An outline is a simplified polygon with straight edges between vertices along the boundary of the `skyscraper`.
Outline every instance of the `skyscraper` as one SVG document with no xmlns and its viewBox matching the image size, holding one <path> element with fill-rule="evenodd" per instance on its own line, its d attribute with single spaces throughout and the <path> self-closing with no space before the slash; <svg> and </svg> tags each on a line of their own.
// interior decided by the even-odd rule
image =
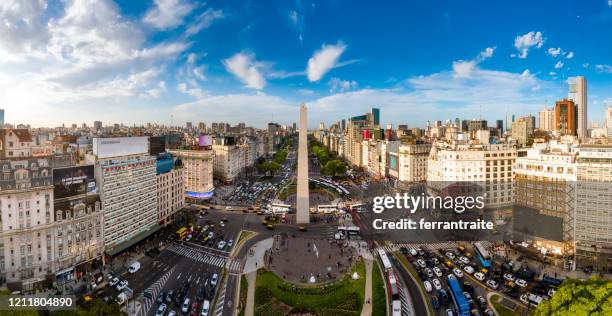
<svg viewBox="0 0 612 316">
<path fill-rule="evenodd" d="M 559 131 L 563 135 L 574 135 L 575 137 L 577 131 L 576 126 L 576 107 L 573 101 L 565 99 L 556 102 L 555 111 L 555 130 Z"/>
<path fill-rule="evenodd" d="M 539 122 L 539 126 L 537 127 L 541 130 L 546 131 L 551 131 L 555 129 L 555 111 L 550 108 L 546 107 L 541 111 L 540 111 L 538 116 Z"/>
<path fill-rule="evenodd" d="M 570 77 L 568 80 L 569 88 L 568 99 L 572 100 L 576 106 L 577 112 L 577 120 L 576 129 L 578 138 L 582 141 L 588 138 L 587 127 L 587 84 L 586 80 L 584 76 L 578 76 L 576 77 Z"/>
</svg>

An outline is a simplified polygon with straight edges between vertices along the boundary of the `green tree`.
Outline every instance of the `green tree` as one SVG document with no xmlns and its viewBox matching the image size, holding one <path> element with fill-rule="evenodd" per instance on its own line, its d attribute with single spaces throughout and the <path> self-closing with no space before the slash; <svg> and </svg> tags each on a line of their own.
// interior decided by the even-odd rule
<svg viewBox="0 0 612 316">
<path fill-rule="evenodd" d="M 276 162 L 272 161 L 268 161 L 270 162 L 265 162 L 258 165 L 257 164 L 257 169 L 260 174 L 270 174 L 272 175 L 281 168 L 281 165 Z"/>
<path fill-rule="evenodd" d="M 608 280 L 604 280 L 595 276 L 584 281 L 580 280 L 566 280 L 557 290 L 551 299 L 541 302 L 533 314 L 539 316 L 550 315 L 612 315 L 612 281 Z"/>
<path fill-rule="evenodd" d="M 331 176 L 333 177 L 343 175 L 345 175 L 347 170 L 345 163 L 341 160 L 335 159 L 336 160 L 331 160 L 326 163 L 321 169 L 321 173 L 325 175 Z"/>
</svg>

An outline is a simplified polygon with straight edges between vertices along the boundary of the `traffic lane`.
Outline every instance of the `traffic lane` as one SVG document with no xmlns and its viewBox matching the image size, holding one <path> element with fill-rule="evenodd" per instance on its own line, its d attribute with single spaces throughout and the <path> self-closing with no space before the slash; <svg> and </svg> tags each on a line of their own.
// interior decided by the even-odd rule
<svg viewBox="0 0 612 316">
<path fill-rule="evenodd" d="M 164 250 L 164 251 L 151 260 L 147 260 L 146 262 L 141 262 L 141 267 L 135 274 L 126 274 L 125 279 L 129 281 L 129 286 L 134 292 L 135 296 L 141 293 L 158 279 L 162 275 L 174 265 L 173 261 L 177 259 L 177 255 L 172 252 Z"/>
<path fill-rule="evenodd" d="M 186 280 L 190 282 L 189 290 L 186 297 L 190 299 L 190 305 L 193 304 L 197 294 L 198 289 L 206 284 L 207 279 L 209 284 L 213 274 L 217 272 L 220 276 L 223 268 L 193 260 L 189 258 L 183 257 L 179 264 L 166 283 L 158 293 L 162 293 L 167 294 L 169 290 L 174 290 L 175 296 L 179 292 L 184 285 Z M 167 311 L 174 310 L 179 314 L 184 300 L 183 298 L 177 305 L 174 299 L 172 303 L 168 304 Z M 154 315 L 159 306 L 158 304 L 154 303 L 151 307 L 147 315 Z"/>
<path fill-rule="evenodd" d="M 407 270 L 400 264 L 394 260 L 395 266 L 396 266 L 394 270 L 398 271 L 403 282 L 406 286 L 411 298 L 414 309 L 416 315 L 428 315 L 428 312 L 426 304 L 423 300 L 419 286 L 411 276 Z M 417 283 L 421 280 L 416 280 Z M 392 258 L 396 259 L 394 256 Z"/>
<path fill-rule="evenodd" d="M 225 293 L 226 297 L 224 303 L 222 315 L 225 316 L 233 316 L 233 310 L 236 300 L 236 289 L 238 281 L 239 275 L 229 274 L 227 280 L 227 284 Z"/>
</svg>

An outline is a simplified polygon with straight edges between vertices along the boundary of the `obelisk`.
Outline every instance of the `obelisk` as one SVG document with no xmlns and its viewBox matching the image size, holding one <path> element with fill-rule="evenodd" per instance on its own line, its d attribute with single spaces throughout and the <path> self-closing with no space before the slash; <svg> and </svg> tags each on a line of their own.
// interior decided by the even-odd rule
<svg viewBox="0 0 612 316">
<path fill-rule="evenodd" d="M 298 155 L 297 184 L 297 201 L 296 222 L 299 224 L 305 224 L 309 223 L 309 193 L 308 170 L 308 155 L 307 132 L 307 109 L 304 103 L 300 107 L 300 121 L 299 132 Z"/>
</svg>

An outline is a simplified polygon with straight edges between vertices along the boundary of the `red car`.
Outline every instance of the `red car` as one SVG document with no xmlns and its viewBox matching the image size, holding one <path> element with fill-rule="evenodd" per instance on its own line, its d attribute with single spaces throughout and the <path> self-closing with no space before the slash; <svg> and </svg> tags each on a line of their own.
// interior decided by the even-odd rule
<svg viewBox="0 0 612 316">
<path fill-rule="evenodd" d="M 197 302 L 194 302 L 191 307 L 191 314 L 189 315 L 194 316 L 198 316 L 198 306 L 199 306 Z"/>
</svg>

